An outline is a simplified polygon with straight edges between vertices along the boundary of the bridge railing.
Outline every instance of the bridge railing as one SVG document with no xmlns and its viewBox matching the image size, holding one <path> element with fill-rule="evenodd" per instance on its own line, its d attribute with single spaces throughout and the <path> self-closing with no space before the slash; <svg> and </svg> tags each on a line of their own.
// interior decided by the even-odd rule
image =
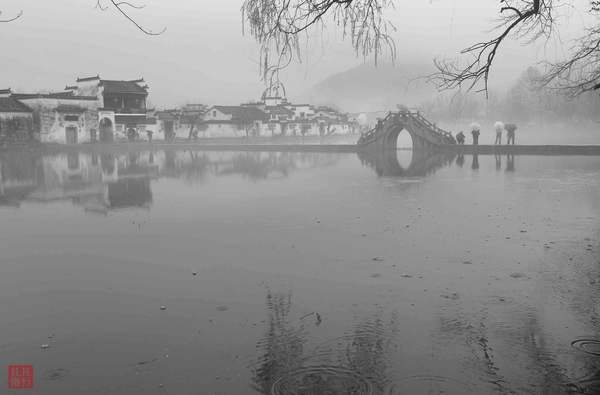
<svg viewBox="0 0 600 395">
<path fill-rule="evenodd" d="M 377 125 L 367 132 L 360 137 L 358 141 L 358 144 L 366 144 L 375 140 L 376 140 L 377 136 L 377 130 L 379 129 L 380 125 L 383 125 L 393 114 L 392 112 L 388 112 L 385 117 L 381 120 L 379 120 Z"/>
<path fill-rule="evenodd" d="M 439 127 L 425 118 L 419 111 L 404 109 L 394 113 L 389 111 L 383 120 L 379 120 L 376 126 L 361 136 L 357 143 L 360 145 L 369 143 L 377 139 L 377 132 L 382 125 L 390 118 L 394 116 L 399 116 L 412 119 L 431 131 L 439 135 L 447 142 L 455 142 L 454 138 L 451 133 Z"/>
<path fill-rule="evenodd" d="M 451 133 L 439 127 L 435 124 L 431 122 L 422 115 L 419 111 L 414 111 L 407 110 L 399 112 L 411 117 L 417 120 L 433 131 L 445 137 L 453 138 Z"/>
</svg>

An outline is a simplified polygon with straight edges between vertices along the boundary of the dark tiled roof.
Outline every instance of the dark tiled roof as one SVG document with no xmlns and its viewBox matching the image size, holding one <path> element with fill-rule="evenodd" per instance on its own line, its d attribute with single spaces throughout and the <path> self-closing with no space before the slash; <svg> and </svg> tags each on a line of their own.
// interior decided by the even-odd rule
<svg viewBox="0 0 600 395">
<path fill-rule="evenodd" d="M 12 97 L 0 97 L 0 112 L 18 112 L 31 113 L 33 112 L 29 107 L 22 103 Z"/>
<path fill-rule="evenodd" d="M 9 88 L 7 89 L 0 89 L 0 94 L 9 94 L 11 93 L 11 89 Z"/>
<path fill-rule="evenodd" d="M 146 115 L 116 115 L 115 118 L 115 123 L 120 124 L 146 124 L 147 120 L 147 119 Z"/>
<path fill-rule="evenodd" d="M 77 88 L 77 86 L 67 86 L 66 85 L 65 90 L 76 90 Z"/>
<path fill-rule="evenodd" d="M 79 82 L 91 81 L 96 80 L 100 80 L 100 76 L 98 74 L 97 76 L 87 77 L 80 78 L 78 77 L 76 81 Z"/>
<path fill-rule="evenodd" d="M 213 108 L 225 114 L 232 116 L 232 120 L 235 121 L 249 122 L 254 121 L 265 121 L 267 118 L 267 114 L 261 110 L 257 108 L 253 107 L 241 106 L 214 106 Z"/>
<path fill-rule="evenodd" d="M 55 111 L 63 113 L 82 113 L 86 111 L 86 109 L 82 107 L 74 105 L 60 105 L 55 108 Z"/>
<path fill-rule="evenodd" d="M 71 91 L 67 91 L 65 92 L 61 92 L 49 93 L 48 95 L 49 97 L 58 98 L 69 97 L 73 96 L 73 92 Z"/>
<path fill-rule="evenodd" d="M 265 112 L 272 114 L 293 116 L 294 112 L 282 106 L 268 106 L 266 107 L 265 108 Z"/>
<path fill-rule="evenodd" d="M 104 87 L 104 93 L 109 93 L 120 94 L 127 93 L 136 94 L 147 95 L 147 91 L 136 82 L 134 81 L 105 80 L 101 80 L 99 85 Z"/>
<path fill-rule="evenodd" d="M 157 116 L 159 120 L 173 121 L 179 118 L 179 114 L 177 110 L 163 110 L 161 111 L 156 111 L 155 115 Z"/>
<path fill-rule="evenodd" d="M 73 92 L 57 92 L 59 93 L 39 94 L 32 94 L 18 93 L 12 94 L 11 98 L 12 97 L 18 100 L 37 99 L 51 98 L 65 100 L 63 99 L 70 100 L 77 100 L 94 101 L 98 98 L 94 96 L 76 96 L 71 93 Z"/>
</svg>

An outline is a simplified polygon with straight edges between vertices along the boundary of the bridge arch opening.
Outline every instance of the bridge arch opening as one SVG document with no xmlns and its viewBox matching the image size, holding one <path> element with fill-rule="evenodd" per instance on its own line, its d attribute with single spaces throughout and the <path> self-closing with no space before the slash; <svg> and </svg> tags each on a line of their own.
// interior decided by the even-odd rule
<svg viewBox="0 0 600 395">
<path fill-rule="evenodd" d="M 403 128 L 396 133 L 394 133 L 395 137 L 396 156 L 398 163 L 403 169 L 407 169 L 411 164 L 413 155 L 414 145 L 411 133 Z"/>
</svg>

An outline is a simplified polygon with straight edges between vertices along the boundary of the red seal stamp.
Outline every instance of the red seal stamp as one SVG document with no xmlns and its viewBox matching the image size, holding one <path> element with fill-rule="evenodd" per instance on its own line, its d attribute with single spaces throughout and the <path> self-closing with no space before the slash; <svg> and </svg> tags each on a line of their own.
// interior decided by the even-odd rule
<svg viewBox="0 0 600 395">
<path fill-rule="evenodd" d="M 29 389 L 33 388 L 34 380 L 34 370 L 32 365 L 8 365 L 8 389 Z"/>
</svg>

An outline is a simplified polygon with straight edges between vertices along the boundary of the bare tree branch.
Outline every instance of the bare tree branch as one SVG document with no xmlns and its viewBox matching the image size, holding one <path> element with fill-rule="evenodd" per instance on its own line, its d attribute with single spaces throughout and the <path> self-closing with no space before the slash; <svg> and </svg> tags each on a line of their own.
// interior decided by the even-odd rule
<svg viewBox="0 0 600 395">
<path fill-rule="evenodd" d="M 600 89 L 600 27 L 588 29 L 585 35 L 577 41 L 571 49 L 572 54 L 569 59 L 556 63 L 545 63 L 546 68 L 546 72 L 540 80 L 539 85 L 546 87 L 550 87 L 561 90 L 573 97 L 589 91 Z"/>
<path fill-rule="evenodd" d="M 166 26 L 161 30 L 157 32 L 148 29 L 139 23 L 137 21 L 134 17 L 130 15 L 128 11 L 125 9 L 126 7 L 137 10 L 145 8 L 145 4 L 137 4 L 132 2 L 126 1 L 112 0 L 108 0 L 109 4 L 104 5 L 104 0 L 96 0 L 96 7 L 102 11 L 106 11 L 112 4 L 113 9 L 114 8 L 135 26 L 139 30 L 145 34 L 154 36 L 156 35 L 160 35 L 166 31 Z"/>
<path fill-rule="evenodd" d="M 115 3 L 114 4 L 119 7 L 124 6 L 128 6 L 135 9 L 141 9 L 145 8 L 145 5 L 136 5 L 126 1 L 123 1 Z"/>
<path fill-rule="evenodd" d="M 488 83 L 491 69 L 501 44 L 512 34 L 520 38 L 529 36 L 529 43 L 541 36 L 549 36 L 552 30 L 554 21 L 552 13 L 553 5 L 553 0 L 500 0 L 503 5 L 500 9 L 501 19 L 498 28 L 501 32 L 491 40 L 477 43 L 462 50 L 461 54 L 469 56 L 472 60 L 466 64 L 459 65 L 458 61 L 439 59 L 433 61 L 438 71 L 429 77 L 429 81 L 435 82 L 441 90 L 459 88 L 466 84 L 467 90 L 472 90 L 479 84 L 484 85 L 477 91 L 482 91 L 488 94 Z"/>
<path fill-rule="evenodd" d="M 12 17 L 8 19 L 0 19 L 0 23 L 7 23 L 17 20 L 15 19 L 19 19 L 23 14 L 23 11 L 21 10 L 20 12 L 13 17 Z M 0 16 L 2 13 L 2 11 L 0 11 Z"/>
<path fill-rule="evenodd" d="M 96 3 L 95 8 L 97 8 L 102 11 L 104 11 L 108 9 L 108 6 L 103 6 L 102 1 L 103 0 L 97 0 Z"/>
</svg>

